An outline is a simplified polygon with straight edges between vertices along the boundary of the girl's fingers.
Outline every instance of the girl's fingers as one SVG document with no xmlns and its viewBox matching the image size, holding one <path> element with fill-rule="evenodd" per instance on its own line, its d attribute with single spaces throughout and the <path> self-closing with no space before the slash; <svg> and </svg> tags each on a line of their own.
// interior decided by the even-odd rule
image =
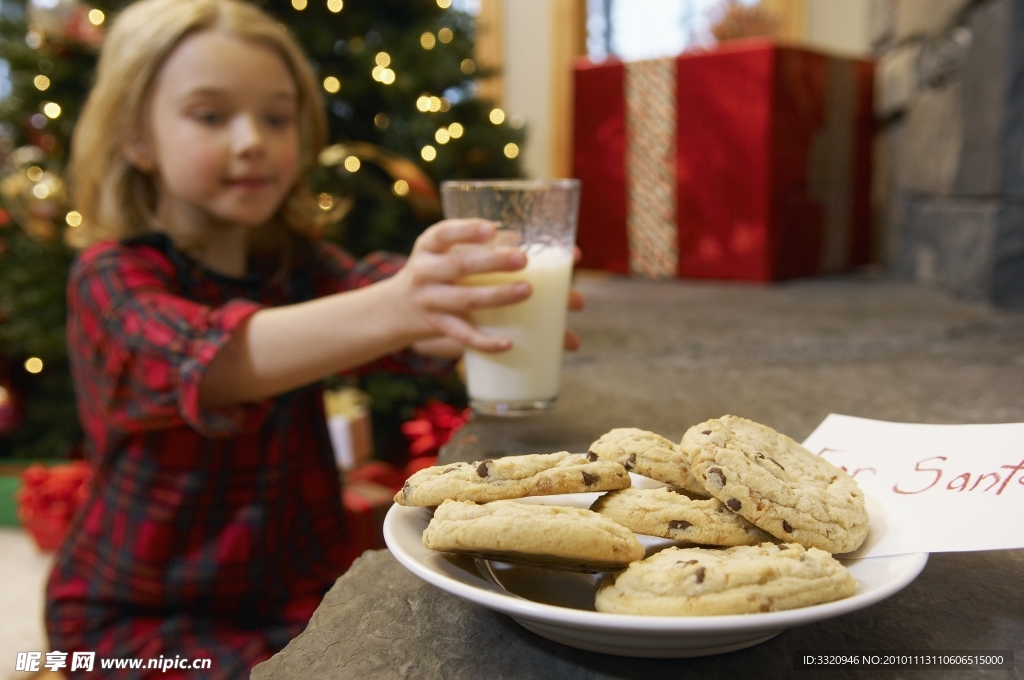
<svg viewBox="0 0 1024 680">
<path fill-rule="evenodd" d="M 573 289 L 569 291 L 568 304 L 568 310 L 578 311 L 581 310 L 585 307 L 585 299 L 582 293 L 577 290 Z"/>
<path fill-rule="evenodd" d="M 435 327 L 449 337 L 460 343 L 464 346 L 485 352 L 498 352 L 508 350 L 512 345 L 511 341 L 506 337 L 487 335 L 465 320 L 457 316 L 445 314 L 435 315 Z"/>
<path fill-rule="evenodd" d="M 428 252 L 441 253 L 448 251 L 452 246 L 458 243 L 484 243 L 493 237 L 495 230 L 494 224 L 485 220 L 477 219 L 455 219 L 442 221 L 431 226 L 417 239 L 413 252 L 423 250 Z"/>
<path fill-rule="evenodd" d="M 415 342 L 412 346 L 413 351 L 424 356 L 446 359 L 457 359 L 461 357 L 464 349 L 463 345 L 452 338 L 445 336 Z"/>
<path fill-rule="evenodd" d="M 564 349 L 571 351 L 576 351 L 581 345 L 581 340 L 578 334 L 571 329 L 566 328 L 564 339 Z"/>
<path fill-rule="evenodd" d="M 524 282 L 497 286 L 475 286 L 435 285 L 426 287 L 417 293 L 417 302 L 430 311 L 452 314 L 461 314 L 473 309 L 513 304 L 526 299 L 532 292 L 530 285 Z"/>
<path fill-rule="evenodd" d="M 526 266 L 526 256 L 522 251 L 512 248 L 495 248 L 473 245 L 464 245 L 442 254 L 429 252 L 414 255 L 412 266 L 417 276 L 428 281 L 451 282 L 473 274 L 496 271 L 516 271 Z"/>
</svg>

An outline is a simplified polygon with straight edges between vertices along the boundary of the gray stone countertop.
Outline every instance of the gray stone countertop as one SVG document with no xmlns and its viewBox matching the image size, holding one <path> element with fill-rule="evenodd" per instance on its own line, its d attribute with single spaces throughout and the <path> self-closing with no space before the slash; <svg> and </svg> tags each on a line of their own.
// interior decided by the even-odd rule
<svg viewBox="0 0 1024 680">
<path fill-rule="evenodd" d="M 830 412 L 894 421 L 946 423 L 1024 422 L 1024 316 L 952 299 L 925 289 L 854 277 L 810 280 L 771 286 L 682 282 L 647 282 L 615 277 L 587 276 L 577 283 L 588 299 L 587 310 L 571 316 L 570 323 L 581 334 L 584 348 L 566 358 L 558 406 L 546 415 L 520 419 L 475 418 L 442 451 L 440 463 L 558 450 L 582 451 L 602 433 L 614 427 L 639 426 L 678 441 L 690 425 L 728 413 L 752 418 L 802 441 Z M 822 677 L 818 671 L 793 668 L 792 651 L 1015 650 L 1015 670 L 968 671 L 952 668 L 831 668 L 826 677 L 1021 678 L 1024 650 L 1024 550 L 932 555 L 919 579 L 889 599 L 855 613 L 791 630 L 753 648 L 706 658 L 669 660 L 635 659 L 586 652 L 551 642 L 523 629 L 510 618 L 469 603 L 425 583 L 401 567 L 386 550 L 365 554 L 326 596 L 306 631 L 252 673 L 253 679 L 328 678 L 757 678 Z"/>
</svg>

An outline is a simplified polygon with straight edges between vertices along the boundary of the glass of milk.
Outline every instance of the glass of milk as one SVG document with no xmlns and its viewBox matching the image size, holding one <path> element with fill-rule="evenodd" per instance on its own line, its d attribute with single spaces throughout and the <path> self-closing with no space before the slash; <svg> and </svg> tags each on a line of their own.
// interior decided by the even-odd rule
<svg viewBox="0 0 1024 680">
<path fill-rule="evenodd" d="M 464 285 L 492 285 L 526 280 L 532 287 L 532 295 L 521 303 L 472 311 L 470 320 L 486 333 L 508 337 L 513 344 L 511 349 L 495 354 L 467 349 L 465 356 L 467 387 L 471 407 L 479 413 L 504 416 L 526 415 L 543 412 L 552 407 L 557 399 L 576 230 L 580 184 L 579 180 L 484 180 L 442 182 L 441 191 L 445 218 L 482 218 L 498 224 L 498 232 L 492 244 L 496 247 L 519 247 L 527 255 L 527 265 L 523 270 L 475 275 L 460 281 Z"/>
</svg>

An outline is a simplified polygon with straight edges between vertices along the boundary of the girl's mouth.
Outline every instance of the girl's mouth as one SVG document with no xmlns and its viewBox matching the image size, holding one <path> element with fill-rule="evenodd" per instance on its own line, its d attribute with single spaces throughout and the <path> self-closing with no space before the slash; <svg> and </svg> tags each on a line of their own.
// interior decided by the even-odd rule
<svg viewBox="0 0 1024 680">
<path fill-rule="evenodd" d="M 273 178 L 267 177 L 241 177 L 225 180 L 229 187 L 240 189 L 244 191 L 249 191 L 261 189 L 271 184 Z"/>
</svg>

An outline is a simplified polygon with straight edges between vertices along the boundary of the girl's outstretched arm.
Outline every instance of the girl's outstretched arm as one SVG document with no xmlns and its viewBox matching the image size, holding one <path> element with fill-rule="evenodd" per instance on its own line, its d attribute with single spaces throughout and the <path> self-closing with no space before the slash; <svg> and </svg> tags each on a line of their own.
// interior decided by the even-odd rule
<svg viewBox="0 0 1024 680">
<path fill-rule="evenodd" d="M 367 287 L 298 304 L 260 310 L 236 330 L 230 341 L 216 354 L 200 384 L 199 402 L 206 409 L 259 400 L 300 387 L 342 370 L 355 367 L 429 338 L 448 337 L 468 347 L 490 352 L 506 350 L 512 345 L 507 338 L 483 334 L 464 318 L 471 309 L 516 303 L 530 296 L 530 286 L 524 282 L 495 286 L 458 286 L 455 282 L 468 275 L 492 271 L 514 271 L 525 267 L 527 257 L 517 249 L 496 249 L 483 245 L 494 236 L 494 226 L 481 220 L 449 220 L 433 225 L 419 237 L 404 268 L 390 278 Z"/>
</svg>

